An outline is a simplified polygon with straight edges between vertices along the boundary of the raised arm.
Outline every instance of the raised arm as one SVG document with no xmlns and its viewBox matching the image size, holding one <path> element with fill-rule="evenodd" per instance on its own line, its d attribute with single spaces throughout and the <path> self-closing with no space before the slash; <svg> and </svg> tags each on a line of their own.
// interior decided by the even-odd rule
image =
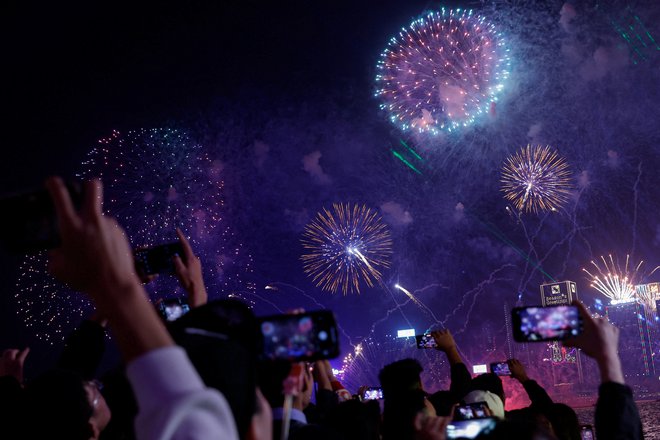
<svg viewBox="0 0 660 440">
<path fill-rule="evenodd" d="M 542 410 L 548 408 L 554 403 L 543 387 L 539 385 L 536 381 L 529 378 L 523 364 L 518 359 L 509 359 L 508 363 L 511 374 L 511 376 L 521 383 L 526 391 L 531 401 L 531 406 L 539 408 Z"/>
<path fill-rule="evenodd" d="M 459 400 L 468 392 L 472 378 L 458 351 L 457 345 L 450 331 L 446 329 L 433 331 L 431 334 L 436 343 L 437 349 L 444 352 L 450 365 L 450 370 L 451 378 L 450 389 L 455 401 Z"/>
<path fill-rule="evenodd" d="M 181 285 L 186 291 L 188 295 L 188 302 L 191 308 L 195 308 L 207 303 L 208 297 L 203 278 L 201 261 L 195 254 L 189 242 L 181 230 L 177 227 L 177 234 L 184 251 L 185 261 L 179 256 L 174 256 L 175 271 Z"/>
<path fill-rule="evenodd" d="M 94 301 L 99 312 L 108 319 L 127 365 L 127 373 L 135 391 L 139 412 L 136 422 L 136 431 L 140 439 L 217 438 L 237 438 L 236 428 L 228 405 L 222 395 L 205 387 L 182 349 L 175 347 L 173 341 L 149 300 L 135 272 L 130 246 L 123 230 L 115 220 L 102 214 L 102 186 L 99 180 L 85 182 L 85 196 L 80 212 L 76 211 L 64 183 L 58 178 L 49 178 L 47 185 L 55 206 L 60 231 L 61 247 L 50 252 L 49 269 L 53 275 L 73 288 L 87 293 Z"/>
<path fill-rule="evenodd" d="M 576 301 L 572 303 L 579 308 L 584 325 L 583 334 L 566 341 L 564 345 L 579 348 L 587 355 L 595 359 L 598 365 L 601 377 L 601 384 L 599 388 L 599 396 L 596 407 L 595 419 L 596 435 L 601 440 L 618 439 L 643 439 L 641 422 L 638 410 L 633 399 L 632 390 L 625 383 L 620 359 L 617 352 L 619 339 L 619 329 L 610 323 L 604 318 L 592 318 L 582 303 Z"/>
</svg>

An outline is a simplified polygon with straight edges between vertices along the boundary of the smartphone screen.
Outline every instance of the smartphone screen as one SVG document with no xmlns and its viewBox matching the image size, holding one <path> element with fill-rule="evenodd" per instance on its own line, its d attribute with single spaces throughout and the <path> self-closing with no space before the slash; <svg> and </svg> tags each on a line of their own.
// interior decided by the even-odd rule
<svg viewBox="0 0 660 440">
<path fill-rule="evenodd" d="M 338 336 L 335 319 L 332 312 L 324 310 L 299 314 L 286 314 L 260 318 L 260 327 L 263 338 L 263 358 L 273 360 L 277 359 L 293 361 L 310 361 L 322 359 L 330 359 L 339 356 Z"/>
<path fill-rule="evenodd" d="M 554 340 L 560 340 L 579 335 L 582 330 L 582 321 L 576 306 L 566 306 L 539 307 L 526 307 L 514 308 L 512 311 L 513 337 L 518 342 L 532 342 Z"/>
<path fill-rule="evenodd" d="M 170 322 L 174 321 L 178 319 L 190 311 L 190 307 L 185 301 L 178 299 L 170 299 L 168 300 L 163 300 L 158 303 L 158 309 L 161 315 L 166 321 Z"/>
<path fill-rule="evenodd" d="M 447 438 L 451 439 L 456 438 L 463 438 L 472 439 L 483 433 L 486 433 L 492 430 L 496 424 L 496 419 L 491 417 L 487 418 L 457 421 L 453 421 L 448 425 L 446 430 Z"/>
<path fill-rule="evenodd" d="M 362 398 L 363 401 L 370 400 L 378 400 L 383 399 L 383 393 L 382 388 L 378 387 L 368 387 L 364 392 Z"/>
<path fill-rule="evenodd" d="M 582 425 L 580 426 L 581 432 L 581 439 L 584 440 L 594 440 L 594 434 L 593 429 L 591 425 Z"/>
<path fill-rule="evenodd" d="M 490 417 L 487 410 L 488 406 L 486 402 L 475 402 L 473 403 L 460 405 L 456 407 L 454 419 L 456 421 L 478 419 Z"/>
<path fill-rule="evenodd" d="M 415 336 L 416 340 L 417 348 L 422 349 L 427 349 L 436 348 L 437 346 L 435 341 L 431 334 L 424 334 L 422 335 L 417 335 Z"/>
<path fill-rule="evenodd" d="M 183 248 L 180 242 L 174 242 L 152 247 L 142 248 L 134 250 L 134 260 L 137 273 L 142 276 L 158 274 L 173 274 L 175 270 L 173 259 L 174 255 L 179 255 L 184 260 Z"/>
<path fill-rule="evenodd" d="M 506 362 L 499 362 L 497 363 L 491 363 L 490 366 L 491 372 L 499 376 L 510 376 L 511 374 L 508 363 Z"/>
</svg>

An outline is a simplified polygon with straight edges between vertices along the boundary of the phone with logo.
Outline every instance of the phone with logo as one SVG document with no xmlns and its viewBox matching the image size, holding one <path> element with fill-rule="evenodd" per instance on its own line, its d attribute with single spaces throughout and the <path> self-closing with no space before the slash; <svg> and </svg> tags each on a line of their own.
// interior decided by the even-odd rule
<svg viewBox="0 0 660 440">
<path fill-rule="evenodd" d="M 514 340 L 518 342 L 535 342 L 557 340 L 562 340 L 579 335 L 582 331 L 583 323 L 577 307 L 570 305 L 543 307 L 539 306 L 527 307 L 520 307 L 512 309 L 512 323 Z"/>
</svg>

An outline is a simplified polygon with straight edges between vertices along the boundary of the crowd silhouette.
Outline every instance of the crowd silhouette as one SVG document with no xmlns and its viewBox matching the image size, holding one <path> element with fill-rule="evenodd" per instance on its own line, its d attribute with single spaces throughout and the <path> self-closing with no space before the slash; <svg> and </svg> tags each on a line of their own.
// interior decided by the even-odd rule
<svg viewBox="0 0 660 440">
<path fill-rule="evenodd" d="M 49 252 L 49 271 L 53 276 L 91 298 L 97 311 L 70 335 L 56 365 L 32 380 L 24 381 L 23 368 L 30 349 L 5 349 L 0 360 L 0 413 L 3 439 L 282 439 L 441 440 L 447 438 L 512 439 L 580 439 L 583 434 L 575 410 L 564 404 L 554 402 L 517 359 L 507 360 L 511 376 L 523 386 L 532 403 L 526 408 L 505 412 L 505 392 L 501 377 L 491 372 L 472 377 L 448 328 L 431 332 L 437 349 L 443 352 L 450 367 L 450 387 L 446 390 L 424 390 L 420 376 L 423 367 L 414 359 L 402 359 L 384 367 L 379 374 L 383 400 L 363 399 L 367 389 L 347 390 L 334 375 L 326 358 L 304 363 L 260 358 L 262 342 L 258 320 L 246 305 L 237 300 L 208 301 L 201 264 L 182 231 L 177 231 L 184 254 L 173 256 L 174 271 L 187 295 L 191 311 L 173 322 L 162 320 L 143 288 L 149 277 L 136 272 L 132 251 L 123 228 L 102 211 L 103 194 L 100 180 L 85 181 L 82 204 L 76 207 L 62 178 L 48 178 L 46 185 L 53 202 L 61 244 Z M 593 424 L 598 439 L 643 439 L 640 417 L 631 390 L 625 383 L 617 350 L 619 330 L 603 318 L 593 318 L 582 304 L 576 301 L 584 325 L 581 335 L 562 341 L 565 346 L 577 348 L 597 362 L 601 379 Z M 106 341 L 106 325 L 112 331 L 124 362 L 98 376 Z"/>
</svg>

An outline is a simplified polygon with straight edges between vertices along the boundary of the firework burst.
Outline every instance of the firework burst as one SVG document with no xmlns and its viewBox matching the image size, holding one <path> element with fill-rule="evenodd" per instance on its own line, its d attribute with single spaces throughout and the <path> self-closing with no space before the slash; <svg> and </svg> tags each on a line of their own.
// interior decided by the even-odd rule
<svg viewBox="0 0 660 440">
<path fill-rule="evenodd" d="M 591 280 L 591 286 L 615 303 L 634 301 L 638 295 L 636 287 L 639 282 L 645 277 L 651 276 L 660 266 L 655 268 L 649 273 L 645 275 L 642 270 L 644 261 L 641 261 L 635 266 L 630 263 L 630 256 L 626 255 L 625 265 L 621 267 L 618 261 L 609 254 L 607 259 L 603 256 L 599 257 L 603 264 L 602 267 L 593 260 L 590 262 L 594 269 L 591 272 L 583 267 L 583 271 L 588 275 Z"/>
<path fill-rule="evenodd" d="M 390 266 L 389 259 L 392 253 L 392 242 L 390 232 L 377 212 L 365 206 L 346 204 L 333 204 L 332 211 L 325 209 L 317 214 L 316 218 L 305 227 L 301 241 L 305 252 L 301 257 L 305 273 L 323 290 L 336 293 L 340 288 L 345 295 L 349 292 L 359 293 L 361 281 L 371 287 L 382 278 L 382 270 Z"/>
<path fill-rule="evenodd" d="M 218 297 L 237 291 L 254 291 L 254 285 L 246 280 L 252 272 L 252 258 L 235 236 L 224 215 L 224 185 L 221 163 L 211 158 L 200 145 L 192 141 L 184 131 L 165 128 L 135 130 L 123 134 L 115 131 L 108 138 L 100 139 L 82 164 L 82 172 L 78 174 L 78 178 L 100 177 L 104 183 L 104 211 L 116 218 L 126 230 L 133 248 L 157 245 L 177 240 L 175 228 L 180 227 L 188 237 L 204 268 L 205 282 L 211 298 Z M 33 327 L 37 337 L 45 340 L 60 339 L 92 308 L 85 297 L 54 281 L 47 273 L 45 254 L 26 256 L 21 266 L 16 295 L 17 302 L 28 326 Z M 162 276 L 146 286 L 153 300 L 184 295 L 174 277 Z"/>
<path fill-rule="evenodd" d="M 511 201 L 518 211 L 532 212 L 537 213 L 543 211 L 556 211 L 568 201 L 571 188 L 571 172 L 567 162 L 555 150 L 548 146 L 534 146 L 528 145 L 507 159 L 502 169 L 501 180 L 501 190 L 507 200 Z"/>
<path fill-rule="evenodd" d="M 448 132 L 472 124 L 480 116 L 490 112 L 503 88 L 503 83 L 509 75 L 509 56 L 502 37 L 493 25 L 471 11 L 447 10 L 443 9 L 439 12 L 431 12 L 415 21 L 390 40 L 377 65 L 376 94 L 382 101 L 380 107 L 389 113 L 390 120 L 405 131 L 412 130 L 422 133 L 437 134 L 444 130 Z"/>
</svg>

